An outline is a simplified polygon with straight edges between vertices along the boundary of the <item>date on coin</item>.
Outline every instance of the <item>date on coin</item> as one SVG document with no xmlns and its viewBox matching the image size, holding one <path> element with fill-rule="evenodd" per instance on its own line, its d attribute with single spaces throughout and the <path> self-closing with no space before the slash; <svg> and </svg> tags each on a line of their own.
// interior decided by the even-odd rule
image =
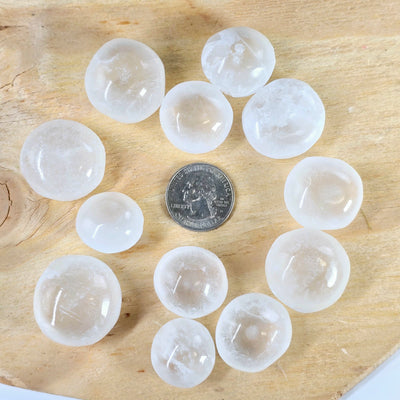
<svg viewBox="0 0 400 400">
<path fill-rule="evenodd" d="M 228 218 L 234 206 L 234 190 L 231 182 L 225 173 L 218 168 L 210 164 L 204 163 L 194 163 L 185 166 L 178 170 L 172 177 L 168 185 L 166 192 L 166 204 L 168 212 L 175 222 L 187 229 L 195 231 L 207 231 L 215 229 L 224 223 Z"/>
</svg>

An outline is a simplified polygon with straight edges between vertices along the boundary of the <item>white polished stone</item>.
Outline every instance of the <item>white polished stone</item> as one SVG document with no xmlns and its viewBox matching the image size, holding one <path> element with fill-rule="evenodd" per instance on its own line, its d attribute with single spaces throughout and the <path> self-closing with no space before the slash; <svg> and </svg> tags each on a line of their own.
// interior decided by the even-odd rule
<svg viewBox="0 0 400 400">
<path fill-rule="evenodd" d="M 82 241 L 90 247 L 98 251 L 105 253 L 117 253 L 127 250 L 137 243 L 143 232 L 144 217 L 140 208 L 136 202 L 127 195 L 117 192 L 104 192 L 91 197 L 83 203 L 78 212 L 76 220 L 76 230 Z"/>
<path fill-rule="evenodd" d="M 133 123 L 141 121 L 149 117 L 159 108 L 165 92 L 165 72 L 163 64 L 158 55 L 148 46 L 135 40 L 119 38 L 105 43 L 95 54 L 90 62 L 85 75 L 85 86 L 88 97 L 93 106 L 102 113 L 120 122 L 127 123 Z"/>
<path fill-rule="evenodd" d="M 303 228 L 285 233 L 278 237 L 272 245 L 266 259 L 265 270 L 269 287 L 276 297 L 286 305 L 294 310 L 305 313 L 320 311 L 334 304 L 342 295 L 348 282 L 350 273 L 350 262 L 346 252 L 339 242 L 329 234 L 316 230 Z"/>
<path fill-rule="evenodd" d="M 330 230 L 343 228 L 350 224 L 356 216 L 361 206 L 363 198 L 363 187 L 361 179 L 357 172 L 347 163 L 339 159 L 324 157 L 310 157 L 302 160 L 290 171 L 285 184 L 284 197 L 287 208 L 294 219 L 302 226 L 322 230 Z"/>
<path fill-rule="evenodd" d="M 194 154 L 206 153 L 215 149 L 225 140 L 229 133 L 233 122 L 233 111 L 231 105 L 218 88 L 206 82 L 196 81 L 189 81 L 177 85 L 170 90 L 166 95 L 162 103 L 160 110 L 160 120 L 162 128 L 167 137 L 172 144 L 183 151 Z"/>
<path fill-rule="evenodd" d="M 324 105 L 315 91 L 305 82 L 295 79 L 277 79 L 258 90 L 245 106 L 242 115 L 242 123 L 244 132 L 248 141 L 255 150 L 264 155 L 276 159 L 284 159 L 298 156 L 312 147 L 321 136 L 325 122 L 325 112 Z"/>
<path fill-rule="evenodd" d="M 209 38 L 203 49 L 201 59 L 203 71 L 207 78 L 223 92 L 234 97 L 243 97 L 251 95 L 258 89 L 265 85 L 272 74 L 275 64 L 275 55 L 273 47 L 268 39 L 261 33 L 253 29 L 246 27 L 233 27 L 220 31 Z"/>
<path fill-rule="evenodd" d="M 151 349 L 151 361 L 154 369 L 161 379 L 171 385 L 182 388 L 191 388 L 201 383 L 209 376 L 213 369 L 215 362 L 215 348 L 213 340 L 208 330 L 200 323 L 196 321 L 188 319 L 179 318 L 170 321 L 163 325 L 154 337 Z"/>
<path fill-rule="evenodd" d="M 231 301 L 222 312 L 219 318 L 216 329 L 216 344 L 219 355 L 230 367 L 246 372 L 258 372 L 264 370 L 282 356 L 288 348 L 291 341 L 292 329 L 290 317 L 284 306 L 269 296 L 258 293 L 250 293 L 238 297 Z"/>
<path fill-rule="evenodd" d="M 105 168 L 105 149 L 99 137 L 91 130 L 85 126 L 75 121 L 58 119 L 49 121 L 44 123 L 30 133 L 22 148 L 20 156 L 20 168 L 23 176 L 35 192 L 46 198 L 64 201 L 75 200 L 85 196 L 95 189 L 103 179 Z"/>
<path fill-rule="evenodd" d="M 168 309 L 178 315 L 187 318 L 199 318 L 209 314 L 219 308 L 222 304 L 226 297 L 228 289 L 228 282 L 226 272 L 223 264 L 219 258 L 213 253 L 201 247 L 189 246 L 185 246 L 176 248 L 166 253 L 159 262 L 154 273 L 154 284 L 155 290 L 162 304 Z"/>
<path fill-rule="evenodd" d="M 121 290 L 118 280 L 110 268 L 103 262 L 93 257 L 76 255 L 69 255 L 58 258 L 52 262 L 44 272 L 37 283 L 34 295 L 34 313 L 36 321 L 43 333 L 50 339 L 61 344 L 71 346 L 83 346 L 90 345 L 99 341 L 113 328 L 119 317 L 121 306 Z"/>
</svg>

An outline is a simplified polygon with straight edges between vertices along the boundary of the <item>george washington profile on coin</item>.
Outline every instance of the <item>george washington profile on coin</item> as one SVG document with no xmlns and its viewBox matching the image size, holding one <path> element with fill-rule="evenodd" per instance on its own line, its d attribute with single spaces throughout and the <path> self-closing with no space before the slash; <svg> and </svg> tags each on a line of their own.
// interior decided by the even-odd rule
<svg viewBox="0 0 400 400">
<path fill-rule="evenodd" d="M 212 165 L 203 163 L 196 163 L 187 165 L 176 172 L 171 179 L 167 188 L 166 195 L 166 202 L 168 211 L 172 218 L 179 224 L 187 229 L 199 231 L 206 231 L 214 229 L 221 225 L 229 216 L 232 210 L 234 202 L 234 194 L 232 185 L 226 174 L 216 167 Z"/>
</svg>

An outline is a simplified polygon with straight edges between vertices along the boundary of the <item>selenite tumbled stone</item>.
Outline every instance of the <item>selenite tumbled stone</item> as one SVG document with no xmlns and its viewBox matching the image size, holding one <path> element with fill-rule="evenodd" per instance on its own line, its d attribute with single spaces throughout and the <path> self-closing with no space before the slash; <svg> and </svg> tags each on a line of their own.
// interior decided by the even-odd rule
<svg viewBox="0 0 400 400">
<path fill-rule="evenodd" d="M 244 132 L 248 141 L 255 150 L 264 155 L 276 159 L 284 159 L 298 156 L 312 147 L 321 136 L 325 122 L 325 112 L 324 105 L 315 91 L 305 82 L 295 79 L 277 79 L 258 90 L 245 106 L 242 115 L 242 123 Z"/>
<path fill-rule="evenodd" d="M 121 306 L 121 290 L 118 280 L 110 268 L 103 262 L 94 257 L 78 255 L 67 255 L 53 261 L 44 272 L 37 283 L 34 295 L 34 313 L 36 321 L 43 333 L 52 340 L 63 345 L 74 346 L 81 346 L 90 345 L 97 342 L 109 333 L 119 318 Z"/>
<path fill-rule="evenodd" d="M 118 38 L 105 43 L 95 54 L 90 62 L 85 75 L 85 86 L 88 97 L 93 106 L 102 113 L 122 123 L 133 123 L 141 121 L 149 117 L 159 108 L 165 92 L 165 72 L 163 64 L 158 55 L 148 46 L 138 41 L 122 38 Z"/>
<path fill-rule="evenodd" d="M 248 96 L 254 93 L 266 83 L 272 74 L 275 64 L 275 55 L 273 47 L 268 39 L 261 33 L 253 29 L 246 27 L 233 27 L 221 31 L 210 37 L 203 48 L 201 59 L 203 71 L 209 81 L 215 85 L 223 92 L 234 97 L 243 97 Z"/>
<path fill-rule="evenodd" d="M 100 183 L 104 177 L 106 155 L 104 147 L 98 136 L 91 130 L 85 126 L 75 121 L 59 119 L 46 122 L 31 132 L 23 145 L 20 156 L 20 168 L 23 176 L 35 192 L 44 197 L 64 201 L 74 200 L 84 197 L 95 189 Z"/>
<path fill-rule="evenodd" d="M 305 313 L 320 311 L 334 304 L 342 295 L 348 282 L 350 273 L 350 262 L 346 252 L 339 242 L 329 234 L 316 230 L 304 228 L 287 232 L 278 237 L 272 245 L 266 258 L 265 269 L 268 285 L 277 298 L 289 307 L 297 311 Z"/>
</svg>

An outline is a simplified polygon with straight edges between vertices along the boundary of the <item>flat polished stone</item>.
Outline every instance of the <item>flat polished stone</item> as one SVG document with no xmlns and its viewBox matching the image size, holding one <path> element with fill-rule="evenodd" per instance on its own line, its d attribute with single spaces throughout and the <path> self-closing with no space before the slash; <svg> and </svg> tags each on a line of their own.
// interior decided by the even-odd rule
<svg viewBox="0 0 400 400">
<path fill-rule="evenodd" d="M 315 91 L 305 82 L 295 79 L 285 79 L 276 79 L 258 90 L 245 106 L 242 115 L 242 123 L 244 132 L 248 141 L 255 150 L 268 157 L 276 159 L 285 159 L 295 157 L 309 150 L 318 140 L 323 132 L 325 121 L 325 112 L 324 105 Z"/>
<path fill-rule="evenodd" d="M 44 197 L 56 200 L 67 201 L 79 199 L 93 191 L 100 183 L 104 177 L 106 157 L 104 146 L 98 136 L 86 126 L 75 121 L 58 119 L 49 121 L 44 123 L 31 132 L 25 141 L 20 154 L 20 168 L 23 176 L 35 192 Z"/>
<path fill-rule="evenodd" d="M 265 269 L 268 285 L 275 296 L 287 306 L 297 311 L 305 313 L 320 311 L 334 304 L 342 295 L 348 282 L 350 273 L 350 262 L 346 252 L 339 242 L 329 234 L 316 230 L 303 228 L 285 233 L 278 237 L 272 245 L 266 258 Z"/>
<path fill-rule="evenodd" d="M 79 236 L 86 245 L 100 252 L 107 253 L 117 253 L 127 250 L 136 244 L 139 240 L 143 232 L 144 217 L 140 208 L 136 202 L 128 196 L 122 193 L 116 192 L 103 192 L 95 195 L 86 200 L 79 209 L 76 220 L 76 229 Z"/>
<path fill-rule="evenodd" d="M 266 83 L 272 74 L 275 64 L 275 55 L 273 47 L 268 39 L 261 33 L 253 29 L 246 27 L 233 27 L 221 31 L 210 37 L 203 48 L 201 59 L 203 71 L 208 80 L 219 88 L 224 93 L 234 97 L 244 97 L 253 94 Z"/>
<path fill-rule="evenodd" d="M 353 221 L 360 209 L 363 198 L 363 185 L 359 174 L 347 163 L 339 159 L 324 157 L 309 157 L 300 161 L 291 171 L 286 180 L 284 192 L 284 197 L 287 208 L 294 219 L 302 226 L 320 230 L 331 230 L 344 228 Z"/>
<path fill-rule="evenodd" d="M 201 247 L 189 246 L 182 246 L 174 249 L 166 253 L 159 262 L 154 273 L 154 285 L 157 295 L 164 306 L 171 311 L 180 316 L 187 318 L 199 318 L 209 314 L 219 308 L 222 304 L 226 297 L 228 289 L 228 282 L 226 272 L 223 264 L 219 258 L 213 253 Z"/>
<path fill-rule="evenodd" d="M 69 255 L 58 258 L 51 263 L 41 276 L 36 286 L 34 296 L 34 313 L 36 321 L 42 331 L 49 339 L 61 344 L 71 346 L 84 346 L 96 343 L 109 333 L 119 318 L 122 298 L 119 282 L 110 268 L 103 262 L 93 257 L 77 255 Z"/>
<path fill-rule="evenodd" d="M 292 331 L 290 316 L 283 305 L 271 297 L 258 293 L 250 293 L 238 297 L 231 301 L 224 309 L 219 318 L 216 329 L 216 344 L 219 355 L 231 367 L 244 372 L 258 372 L 264 370 L 282 356 L 286 351 L 291 341 Z"/>
<path fill-rule="evenodd" d="M 177 85 L 170 90 L 166 95 L 162 103 L 160 110 L 160 122 L 163 130 L 169 141 L 176 147 L 185 152 L 195 154 L 205 153 L 214 150 L 225 140 L 229 133 L 233 122 L 233 111 L 231 105 L 218 88 L 206 82 L 196 81 L 189 81 Z"/>
<path fill-rule="evenodd" d="M 158 55 L 148 46 L 138 41 L 122 38 L 118 38 L 105 43 L 95 54 L 90 62 L 85 75 L 85 86 L 88 97 L 93 106 L 102 113 L 122 123 L 134 123 L 142 121 L 150 116 L 159 108 L 165 92 L 165 72 L 163 64 Z"/>
<path fill-rule="evenodd" d="M 151 361 L 154 369 L 161 379 L 171 385 L 182 388 L 191 388 L 198 385 L 208 377 L 214 368 L 215 360 L 215 348 L 213 340 L 208 330 L 199 322 L 189 319 L 178 318 L 170 321 L 163 325 L 154 337 L 151 349 Z"/>
</svg>

